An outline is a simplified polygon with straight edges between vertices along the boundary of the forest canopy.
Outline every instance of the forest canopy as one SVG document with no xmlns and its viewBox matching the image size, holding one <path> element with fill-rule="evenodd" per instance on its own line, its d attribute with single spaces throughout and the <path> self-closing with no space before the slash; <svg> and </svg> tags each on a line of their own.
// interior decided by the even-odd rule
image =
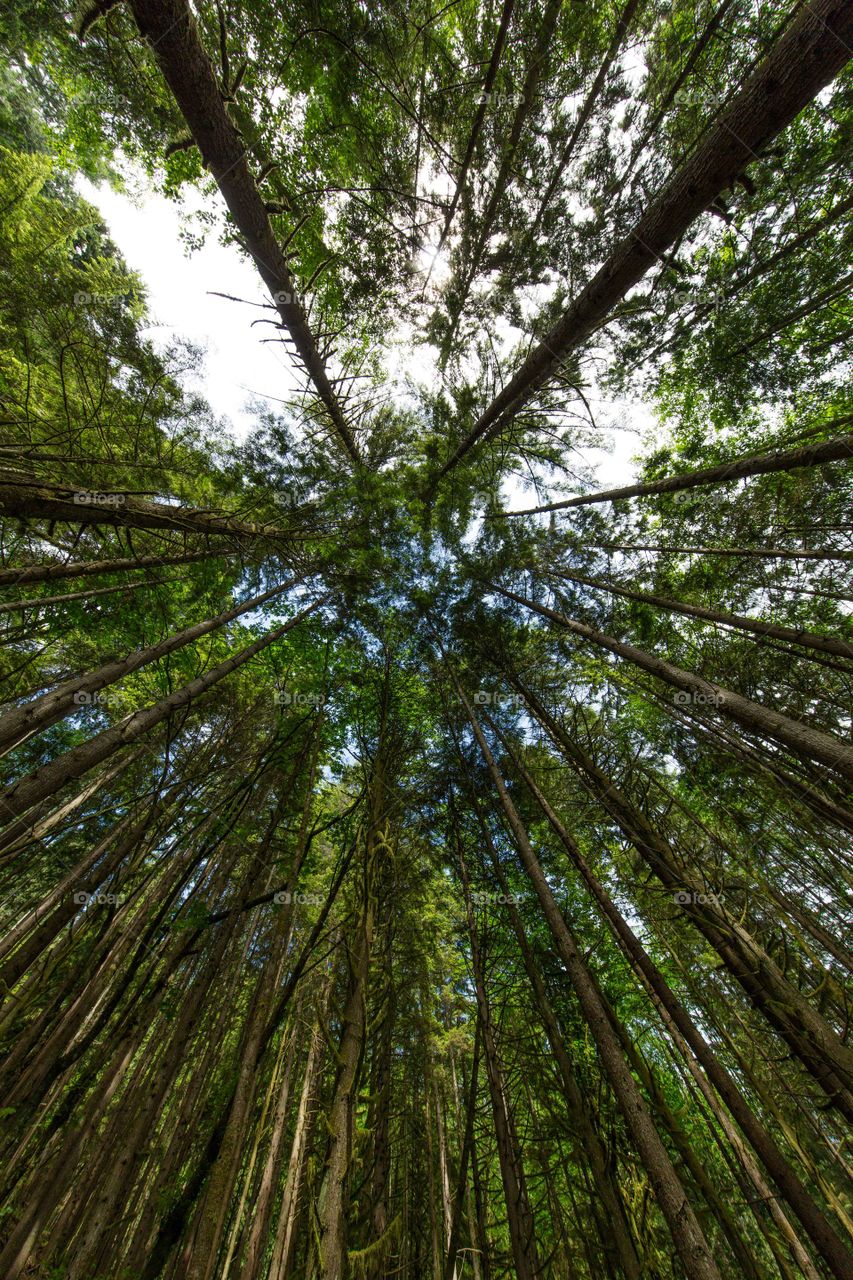
<svg viewBox="0 0 853 1280">
<path fill-rule="evenodd" d="M 11 0 L 0 18 L 0 756 L 0 1277 L 20 1280 L 848 1280 L 853 1271 L 851 600 L 853 7 L 838 0 L 449 0 L 98 0 L 72 9 L 51 0 Z M 179 209 L 188 253 L 217 242 L 252 273 L 253 296 L 223 298 L 232 324 L 281 354 L 282 387 L 247 406 L 252 429 L 241 437 L 196 376 L 204 355 L 188 340 L 157 341 L 147 291 L 84 189 L 142 187 Z"/>
</svg>

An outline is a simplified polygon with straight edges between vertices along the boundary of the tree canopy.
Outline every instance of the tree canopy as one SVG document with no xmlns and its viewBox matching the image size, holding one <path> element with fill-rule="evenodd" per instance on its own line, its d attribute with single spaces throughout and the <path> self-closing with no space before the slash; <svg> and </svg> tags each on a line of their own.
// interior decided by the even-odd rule
<svg viewBox="0 0 853 1280">
<path fill-rule="evenodd" d="M 604 2 L 268 0 L 97 0 L 72 12 L 51 0 L 11 0 L 0 20 L 0 752 L 1 1276 L 15 1280 L 847 1280 L 853 1271 L 851 991 L 853 896 L 850 293 L 853 9 L 840 1 L 618 0 Z M 253 402 L 251 432 L 239 439 L 193 377 L 204 355 L 187 342 L 154 343 L 144 280 L 130 269 L 79 179 L 125 186 L 129 173 L 182 209 L 189 252 L 216 236 L 255 273 L 255 296 L 230 300 L 232 322 L 277 345 L 291 376 L 279 399 Z"/>
</svg>

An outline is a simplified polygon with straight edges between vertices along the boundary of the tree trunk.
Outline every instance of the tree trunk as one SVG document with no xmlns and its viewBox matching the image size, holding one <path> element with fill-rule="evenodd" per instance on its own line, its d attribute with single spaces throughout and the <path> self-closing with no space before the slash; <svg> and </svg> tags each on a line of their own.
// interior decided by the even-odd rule
<svg viewBox="0 0 853 1280">
<path fill-rule="evenodd" d="M 528 237 L 532 240 L 538 230 L 548 206 L 558 188 L 563 175 L 574 153 L 580 137 L 588 122 L 615 59 L 622 45 L 641 0 L 628 0 L 618 20 L 608 48 L 588 93 L 581 107 L 570 135 L 561 153 L 531 226 Z"/>
<path fill-rule="evenodd" d="M 448 236 L 461 194 L 465 186 L 468 172 L 482 128 L 488 106 L 489 97 L 498 71 L 516 0 L 503 0 L 500 21 L 483 85 L 482 95 L 476 113 L 450 204 L 447 211 L 444 224 L 435 253 L 435 258 L 441 253 Z"/>
<path fill-rule="evenodd" d="M 844 0 L 816 0 L 798 14 L 640 218 L 635 228 L 619 243 L 613 253 L 485 411 L 437 474 L 431 488 L 461 461 L 481 439 L 492 439 L 581 343 L 604 322 L 612 309 L 643 277 L 712 202 L 847 64 L 853 42 L 853 13 Z"/>
<path fill-rule="evenodd" d="M 495 1041 L 485 980 L 484 966 L 472 906 L 468 873 L 458 833 L 456 833 L 457 849 L 463 884 L 479 1017 L 498 1151 L 515 1273 L 519 1280 L 536 1280 L 541 1270 L 536 1247 L 535 1226 L 529 1200 L 518 1138 L 508 1098 L 505 1077 Z"/>
<path fill-rule="evenodd" d="M 347 1253 L 347 1231 L 354 1118 L 358 1077 L 365 1031 L 365 1005 L 368 974 L 374 927 L 374 904 L 367 899 L 363 904 L 351 955 L 348 991 L 341 1019 L 343 1029 L 337 1053 L 338 1069 L 332 1104 L 327 1118 L 329 1146 L 320 1201 L 320 1258 L 324 1280 L 347 1280 L 349 1273 Z"/>
<path fill-rule="evenodd" d="M 213 175 L 237 227 L 296 350 L 298 360 L 310 379 L 333 427 L 354 465 L 361 462 L 355 441 L 297 295 L 295 281 L 274 234 L 270 220 L 247 161 L 246 143 L 228 114 L 214 69 L 199 37 L 195 19 L 186 0 L 131 0 L 130 7 L 142 35 L 146 38 L 181 111 L 204 163 Z"/>
<path fill-rule="evenodd" d="M 703 880 L 682 863 L 667 842 L 577 744 L 573 742 L 527 688 L 522 695 L 567 759 L 591 785 L 594 794 L 620 827 L 659 880 L 675 894 L 687 890 L 690 900 L 679 904 L 702 935 L 709 941 L 739 984 L 789 1046 L 843 1115 L 853 1117 L 851 1051 L 801 993 L 788 982 L 778 967 L 743 926 L 713 899 L 696 904 L 695 897 L 706 898 Z"/>
<path fill-rule="evenodd" d="M 317 1014 L 314 1021 L 295 1126 L 288 1168 L 269 1271 L 269 1280 L 286 1280 L 290 1276 L 296 1241 L 296 1229 L 302 1192 L 305 1184 L 307 1163 L 311 1133 L 317 1110 L 317 1092 L 321 1074 L 325 1041 L 322 1026 L 328 1015 L 333 983 L 333 972 L 331 968 L 317 1003 Z M 250 1268 L 252 1241 L 239 1280 L 255 1280 L 256 1271 Z"/>
<path fill-rule="evenodd" d="M 646 1104 L 628 1067 L 586 964 L 558 907 L 521 821 L 510 798 L 476 716 L 458 681 L 454 680 L 516 842 L 526 873 L 538 897 L 558 951 L 596 1044 L 602 1065 L 610 1081 L 671 1233 L 677 1251 L 688 1275 L 699 1280 L 722 1280 L 711 1252 L 665 1148 L 654 1126 Z"/>
<path fill-rule="evenodd" d="M 90 589 L 69 593 L 0 603 L 0 615 L 18 611 L 24 612 L 54 605 L 86 600 L 122 592 L 127 594 L 144 587 L 166 586 L 170 585 L 167 579 L 152 580 L 148 579 L 95 589 Z"/>
<path fill-rule="evenodd" d="M 104 760 L 136 740 L 179 708 L 185 706 L 294 627 L 323 604 L 323 599 L 304 609 L 286 624 L 271 631 L 233 656 L 187 684 L 156 704 L 131 714 L 114 726 L 100 733 L 86 743 L 70 750 L 11 786 L 0 797 L 0 813 L 8 820 L 26 813 L 33 805 L 53 795 L 69 782 L 82 776 Z"/>
<path fill-rule="evenodd" d="M 554 571 L 559 578 L 589 586 L 628 599 L 653 605 L 658 608 L 701 619 L 761 636 L 765 635 L 775 639 L 847 658 L 853 658 L 853 643 L 838 638 L 819 635 L 806 630 L 776 624 L 710 609 L 706 607 L 669 599 L 645 592 L 629 590 L 623 586 L 587 577 L 580 574 Z"/>
<path fill-rule="evenodd" d="M 373 1058 L 368 1119 L 368 1128 L 372 1134 L 372 1163 L 369 1182 L 370 1215 L 372 1235 L 374 1244 L 384 1235 L 389 1224 L 389 1180 L 391 1168 L 390 1119 L 392 1108 L 392 1091 L 393 1039 L 396 1005 L 393 970 L 393 922 L 389 919 L 385 924 L 381 955 L 383 1011 Z M 380 1280 L 385 1268 L 385 1260 L 380 1256 L 368 1269 L 367 1276 Z"/>
<path fill-rule="evenodd" d="M 814 549 L 784 549 L 768 547 L 748 548 L 736 547 L 684 546 L 679 545 L 661 546 L 646 544 L 593 543 L 592 546 L 612 552 L 616 551 L 621 553 L 648 552 L 663 554 L 714 555 L 737 558 L 756 559 L 768 558 L 773 559 L 820 561 L 853 561 L 853 551 L 846 551 L 833 547 Z"/>
<path fill-rule="evenodd" d="M 851 1259 L 846 1247 L 798 1177 L 698 1028 L 588 865 L 580 849 L 515 753 L 511 754 L 515 767 L 536 800 L 612 929 L 615 937 L 652 998 L 667 1025 L 673 1025 L 684 1039 L 783 1195 L 800 1220 L 834 1276 L 840 1280 L 847 1274 Z"/>
<path fill-rule="evenodd" d="M 499 514 L 506 516 L 537 514 L 641 496 L 687 491 L 699 487 L 729 483 L 755 475 L 790 471 L 840 461 L 849 462 L 853 453 L 853 434 L 847 434 L 814 444 L 768 454 L 755 455 L 653 481 L 641 482 L 597 493 L 582 495 L 537 507 Z"/>
<path fill-rule="evenodd" d="M 467 1172 L 473 1136 L 473 1129 L 476 1111 L 478 1074 L 480 1051 L 481 1025 L 478 1017 L 475 1024 L 475 1033 L 472 1054 L 472 1063 L 465 1114 L 465 1120 L 458 1175 L 451 1208 L 449 1237 L 442 1280 L 454 1280 L 456 1275 L 457 1257 L 461 1232 L 462 1206 L 468 1187 Z M 472 1258 L 476 1265 L 476 1253 Z M 473 1268 L 476 1274 L 477 1266 Z"/>
<path fill-rule="evenodd" d="M 506 879 L 485 826 L 481 821 L 481 830 L 490 854 L 492 869 L 508 902 L 507 909 L 511 925 L 518 943 L 524 967 L 533 991 L 535 1004 L 558 1068 L 569 1107 L 569 1114 L 576 1124 L 582 1147 L 588 1162 L 596 1195 L 600 1201 L 606 1229 L 600 1231 L 600 1242 L 609 1272 L 614 1276 L 622 1275 L 628 1280 L 641 1280 L 642 1270 L 618 1188 L 609 1175 L 607 1154 L 594 1123 L 589 1106 L 577 1081 L 574 1069 L 518 911 L 513 902 Z"/>
<path fill-rule="evenodd" d="M 25 565 L 20 568 L 7 568 L 0 570 L 0 587 L 70 578 L 94 576 L 153 567 L 161 567 L 179 564 L 230 558 L 234 553 L 227 551 L 211 551 L 206 550 L 174 554 L 151 555 L 122 559 L 35 565 Z"/>
<path fill-rule="evenodd" d="M 275 542 L 292 541 L 299 534 L 276 526 L 246 522 L 228 513 L 153 502 L 122 493 L 91 494 L 87 491 L 41 481 L 32 476 L 6 470 L 0 472 L 0 511 L 17 518 L 86 525 L 118 527 L 210 535 L 219 534 L 252 541 L 262 538 Z"/>
<path fill-rule="evenodd" d="M 744 697 L 696 674 L 682 669 L 631 644 L 620 641 L 586 625 L 496 586 L 490 585 L 491 589 L 555 623 L 559 626 L 630 662 L 690 697 L 697 695 L 715 708 L 718 713 L 732 719 L 752 733 L 769 738 L 801 757 L 817 760 L 853 781 L 853 749 L 842 741 Z"/>
<path fill-rule="evenodd" d="M 230 608 L 211 618 L 186 628 L 157 643 L 135 651 L 123 659 L 106 663 L 92 671 L 62 682 L 41 696 L 0 716 L 0 748 L 14 746 L 33 733 L 41 731 L 75 711 L 79 705 L 93 701 L 92 695 L 147 665 L 168 655 L 212 632 L 288 590 L 297 583 L 299 579 L 290 579 L 284 583 Z"/>
</svg>

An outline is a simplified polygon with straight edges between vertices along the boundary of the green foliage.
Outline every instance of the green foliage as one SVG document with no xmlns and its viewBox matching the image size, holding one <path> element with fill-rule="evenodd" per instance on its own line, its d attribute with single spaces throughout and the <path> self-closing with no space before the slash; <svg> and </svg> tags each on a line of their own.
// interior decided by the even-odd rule
<svg viewBox="0 0 853 1280">
<path fill-rule="evenodd" d="M 261 2 L 197 6 L 199 33 L 307 306 L 363 462 L 349 466 L 312 391 L 251 409 L 255 427 L 239 444 L 190 385 L 199 352 L 150 344 L 144 290 L 73 183 L 78 174 L 119 182 L 127 166 L 178 201 L 190 188 L 210 199 L 186 240 L 203 241 L 219 195 L 127 5 L 110 8 L 79 41 L 65 8 L 45 2 L 7 7 L 0 33 L 10 63 L 0 80 L 0 495 L 38 491 L 2 528 L 2 568 L 128 560 L 140 567 L 5 585 L 0 657 L 8 713 L 293 578 L 298 582 L 246 614 L 119 676 L 11 746 L 0 763 L 7 805 L 20 781 L 83 758 L 100 733 L 116 730 L 113 752 L 0 833 L 0 971 L 11 998 L 0 1011 L 9 1202 L 0 1212 L 0 1250 L 33 1221 L 33 1276 L 174 1276 L 219 1221 L 208 1263 L 242 1276 L 257 1201 L 268 1193 L 255 1277 L 265 1280 L 293 1161 L 300 1177 L 292 1274 L 316 1274 L 336 1149 L 345 1149 L 345 1254 L 353 1276 L 436 1274 L 462 1156 L 476 1041 L 480 1059 L 460 1240 L 489 1254 L 493 1277 L 515 1273 L 496 1112 L 501 1104 L 528 1187 L 543 1277 L 615 1275 L 594 1140 L 645 1276 L 676 1280 L 682 1273 L 625 1105 L 524 865 L 516 813 L 724 1278 L 787 1276 L 786 1243 L 661 1010 L 618 941 L 593 879 L 605 890 L 823 1211 L 841 1226 L 847 1214 L 842 1121 L 812 1057 L 811 1031 L 781 1034 L 786 994 L 822 1020 L 826 1046 L 843 1045 L 849 1023 L 850 813 L 839 776 L 809 752 L 731 720 L 626 656 L 626 644 L 838 741 L 850 725 L 849 521 L 850 469 L 837 462 L 514 519 L 502 512 L 598 488 L 590 453 L 607 442 L 603 397 L 626 395 L 654 421 L 635 458 L 643 482 L 848 433 L 852 404 L 839 354 L 851 331 L 844 286 L 850 75 L 814 100 L 530 401 L 438 481 L 440 468 L 603 261 L 790 15 L 776 6 L 640 5 L 607 66 L 621 5 L 559 5 L 546 32 L 542 5 L 516 5 L 486 111 L 479 110 L 501 6 Z M 321 606 L 200 695 L 164 703 L 317 601 Z M 56 493 L 118 496 L 119 520 L 57 514 Z M 432 277 L 426 278 L 458 182 L 460 199 Z M 711 895 L 685 911 L 672 886 L 684 882 Z M 171 711 L 136 738 L 136 713 L 166 705 Z M 135 498 L 174 523 L 133 522 Z M 461 684 L 495 760 L 492 768 L 474 733 Z M 579 623 L 572 630 L 501 591 Z M 562 839 L 523 770 L 571 836 Z M 569 1104 L 566 1059 L 582 1101 Z M 434 371 L 418 382 L 412 350 Z"/>
</svg>

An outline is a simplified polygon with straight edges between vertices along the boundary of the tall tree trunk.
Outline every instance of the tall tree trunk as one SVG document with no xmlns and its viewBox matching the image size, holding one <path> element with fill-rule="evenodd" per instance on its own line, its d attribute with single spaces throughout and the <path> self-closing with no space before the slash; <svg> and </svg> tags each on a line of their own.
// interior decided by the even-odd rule
<svg viewBox="0 0 853 1280">
<path fill-rule="evenodd" d="M 460 197 L 465 188 L 468 173 L 481 132 L 488 106 L 490 94 L 496 78 L 507 37 L 516 0 L 503 0 L 499 24 L 484 80 L 482 93 L 468 140 L 451 200 L 447 210 L 444 224 L 435 253 L 435 258 L 440 254 L 447 239 Z"/>
<path fill-rule="evenodd" d="M 445 1258 L 449 1248 L 452 1225 L 452 1201 L 450 1187 L 449 1160 L 447 1146 L 447 1128 L 443 1108 L 443 1101 L 435 1074 L 432 1078 L 433 1093 L 435 1104 L 436 1123 L 438 1139 L 440 1185 L 442 1208 L 444 1251 Z"/>
<path fill-rule="evenodd" d="M 324 1280 L 347 1280 L 349 1273 L 347 1250 L 347 1216 L 349 1208 L 350 1179 L 356 1094 L 365 1032 L 365 1006 L 370 957 L 373 938 L 375 905 L 367 897 L 361 907 L 361 913 L 350 955 L 350 973 L 345 1004 L 341 1015 L 342 1033 L 337 1052 L 338 1068 L 333 1098 L 327 1119 L 329 1145 L 319 1206 L 320 1228 L 319 1252 Z"/>
<path fill-rule="evenodd" d="M 234 552 L 204 550 L 176 554 L 166 551 L 162 554 L 94 561 L 56 563 L 37 565 L 24 565 L 19 568 L 5 568 L 0 571 L 0 587 L 78 577 L 87 577 L 146 568 L 231 558 Z"/>
<path fill-rule="evenodd" d="M 549 1000 L 541 974 L 485 824 L 481 821 L 480 825 L 484 840 L 489 851 L 492 869 L 507 900 L 507 911 L 520 951 L 524 968 L 530 982 L 536 1006 L 560 1075 L 569 1107 L 569 1114 L 576 1125 L 582 1148 L 587 1159 L 596 1194 L 601 1203 L 605 1226 L 600 1232 L 600 1242 L 610 1275 L 622 1275 L 628 1280 L 641 1280 L 642 1270 L 618 1188 L 609 1174 L 607 1154 L 594 1123 L 588 1104 L 580 1087 L 554 1011 Z"/>
<path fill-rule="evenodd" d="M 353 464 L 358 465 L 360 460 L 351 425 L 347 420 L 296 292 L 296 282 L 274 234 L 266 209 L 248 165 L 246 143 L 228 114 L 214 69 L 201 41 L 194 16 L 186 0 L 131 0 L 130 7 L 140 31 L 148 42 L 207 167 L 213 175 L 237 227 L 296 350 L 297 356 L 325 409 L 328 419 Z"/>
<path fill-rule="evenodd" d="M 817 443 L 767 454 L 754 455 L 649 482 L 640 482 L 614 489 L 583 495 L 529 509 L 500 513 L 505 516 L 537 514 L 641 496 L 681 492 L 699 487 L 729 483 L 755 475 L 790 471 L 837 461 L 849 462 L 853 453 L 853 434 L 846 434 Z"/>
<path fill-rule="evenodd" d="M 529 1200 L 518 1138 L 508 1097 L 505 1076 L 495 1041 L 488 996 L 486 991 L 484 966 L 471 899 L 469 878 L 459 835 L 455 833 L 465 898 L 466 912 L 481 1033 L 493 1115 L 515 1273 L 519 1280 L 536 1280 L 541 1271 L 535 1240 L 535 1226 Z"/>
<path fill-rule="evenodd" d="M 581 343 L 604 322 L 613 308 L 643 277 L 712 202 L 847 64 L 853 44 L 853 14 L 844 0 L 816 0 L 798 14 L 647 209 L 631 232 L 618 244 L 604 264 L 484 412 L 438 472 L 430 489 L 462 460 L 481 439 L 492 439 Z"/>
<path fill-rule="evenodd" d="M 467 1171 L 473 1137 L 473 1129 L 476 1111 L 478 1074 L 480 1054 L 481 1024 L 477 1017 L 472 1054 L 472 1061 L 465 1113 L 465 1119 L 458 1175 L 451 1208 L 451 1221 L 443 1276 L 443 1280 L 453 1280 L 457 1273 L 457 1255 L 460 1241 L 463 1201 L 468 1191 Z M 471 1257 L 475 1276 L 478 1269 L 478 1262 L 476 1253 Z"/>
<path fill-rule="evenodd" d="M 583 957 L 559 909 L 522 823 L 510 798 L 477 718 L 461 686 L 454 678 L 455 683 L 514 837 L 525 871 L 538 898 L 558 951 L 596 1044 L 600 1059 L 620 1106 L 687 1274 L 702 1280 L 722 1280 L 706 1240 L 666 1150 L 654 1126 L 646 1104 L 628 1067 Z"/>
<path fill-rule="evenodd" d="M 80 525 L 107 526 L 208 535 L 219 534 L 253 543 L 259 539 L 286 544 L 299 539 L 299 530 L 284 529 L 272 524 L 261 524 L 244 521 L 229 513 L 153 502 L 124 493 L 90 494 L 72 486 L 51 484 L 24 473 L 0 470 L 0 511 L 22 520 L 31 519 Z"/>
<path fill-rule="evenodd" d="M 853 1119 L 853 1054 L 822 1016 L 785 977 L 777 965 L 738 920 L 727 911 L 722 903 L 706 897 L 703 880 L 679 858 L 667 841 L 567 733 L 530 690 L 517 682 L 516 687 L 571 765 L 575 768 L 647 863 L 654 875 L 675 895 L 687 891 L 689 901 L 675 898 L 701 934 L 711 943 L 731 973 L 844 1116 Z"/>
<path fill-rule="evenodd" d="M 713 682 L 657 657 L 629 643 L 621 641 L 546 607 L 535 603 L 497 586 L 489 586 L 493 590 L 555 623 L 559 626 L 615 654 L 687 695 L 697 695 L 710 703 L 718 713 L 732 719 L 752 733 L 769 738 L 799 756 L 821 762 L 853 781 L 853 750 L 841 740 L 746 698 Z"/>
<path fill-rule="evenodd" d="M 369 1181 L 370 1218 L 373 1243 L 378 1242 L 384 1235 L 389 1225 L 389 1182 L 391 1166 L 390 1120 L 392 1108 L 392 1075 L 396 997 L 393 972 L 393 919 L 387 919 L 384 925 L 381 954 L 382 1012 L 373 1058 L 368 1119 L 368 1128 L 372 1135 L 372 1162 Z M 374 1262 L 368 1265 L 367 1276 L 380 1280 L 385 1268 L 385 1260 L 380 1251 Z"/>
<path fill-rule="evenodd" d="M 687 1044 L 788 1203 L 797 1215 L 834 1276 L 842 1280 L 851 1266 L 851 1257 L 844 1244 L 804 1186 L 771 1136 L 711 1048 L 598 879 L 594 876 L 579 847 L 516 754 L 511 752 L 513 763 L 569 855 L 635 971 L 652 998 L 666 1025 L 674 1027 Z"/>
<path fill-rule="evenodd" d="M 0 603 L 0 615 L 15 612 L 24 612 L 70 602 L 87 600 L 121 592 L 127 594 L 144 587 L 169 586 L 169 581 L 165 579 L 147 579 L 103 588 L 91 589 L 51 596 L 46 596 Z M 29 626 L 34 625 L 30 621 Z"/>
<path fill-rule="evenodd" d="M 642 603 L 648 603 L 658 608 L 701 619 L 761 636 L 766 636 L 786 642 L 847 658 L 853 658 L 853 643 L 839 638 L 819 635 L 807 630 L 767 622 L 763 620 L 744 617 L 639 591 L 632 591 L 620 585 L 587 577 L 577 573 L 558 572 L 555 576 Z"/>
<path fill-rule="evenodd" d="M 280 1208 L 269 1271 L 269 1280 L 285 1280 L 290 1277 L 296 1242 L 296 1233 L 300 1204 L 305 1183 L 311 1134 L 318 1107 L 317 1095 L 322 1068 L 325 1042 L 323 1024 L 327 1018 L 333 985 L 334 972 L 331 967 L 316 1005 L 317 1013 L 314 1020 L 293 1136 L 286 1180 Z M 252 1254 L 248 1251 L 240 1280 L 255 1280 L 256 1272 L 250 1265 Z"/>
<path fill-rule="evenodd" d="M 837 547 L 808 548 L 734 547 L 675 545 L 629 544 L 608 542 L 587 544 L 599 549 L 623 553 L 650 552 L 662 554 L 697 555 L 710 555 L 746 559 L 772 559 L 816 561 L 853 561 L 853 551 L 846 551 Z M 842 599 L 849 597 L 835 597 Z"/>
<path fill-rule="evenodd" d="M 541 224 L 544 215 L 574 154 L 578 142 L 591 116 L 614 61 L 622 45 L 641 0 L 628 0 L 621 12 L 603 60 L 584 101 L 581 106 L 571 132 L 561 152 L 531 225 L 528 238 L 532 240 Z"/>
<path fill-rule="evenodd" d="M 441 1280 L 441 1255 L 439 1235 L 439 1221 L 437 1212 L 434 1170 L 435 1166 L 431 1122 L 431 1109 L 432 1093 L 431 1086 L 432 1074 L 427 1057 L 424 1070 L 424 1082 L 423 1097 L 429 1216 L 431 1250 L 430 1254 L 433 1280 Z"/>
<path fill-rule="evenodd" d="M 135 651 L 124 659 L 108 662 L 89 672 L 62 682 L 45 694 L 0 716 L 0 748 L 13 746 L 32 734 L 43 730 L 76 710 L 79 705 L 93 701 L 92 695 L 151 663 L 168 655 L 214 631 L 281 594 L 297 583 L 299 579 L 290 579 L 284 583 L 228 609 L 211 618 L 181 630 L 163 640 Z"/>
<path fill-rule="evenodd" d="M 287 623 L 267 633 L 252 644 L 155 704 L 128 716 L 114 726 L 100 733 L 81 746 L 72 749 L 15 783 L 0 795 L 0 813 L 5 821 L 23 814 L 34 805 L 54 794 L 70 781 L 75 780 L 137 739 L 168 717 L 172 712 L 188 704 L 301 622 L 322 604 L 322 599 L 303 610 Z"/>
</svg>

